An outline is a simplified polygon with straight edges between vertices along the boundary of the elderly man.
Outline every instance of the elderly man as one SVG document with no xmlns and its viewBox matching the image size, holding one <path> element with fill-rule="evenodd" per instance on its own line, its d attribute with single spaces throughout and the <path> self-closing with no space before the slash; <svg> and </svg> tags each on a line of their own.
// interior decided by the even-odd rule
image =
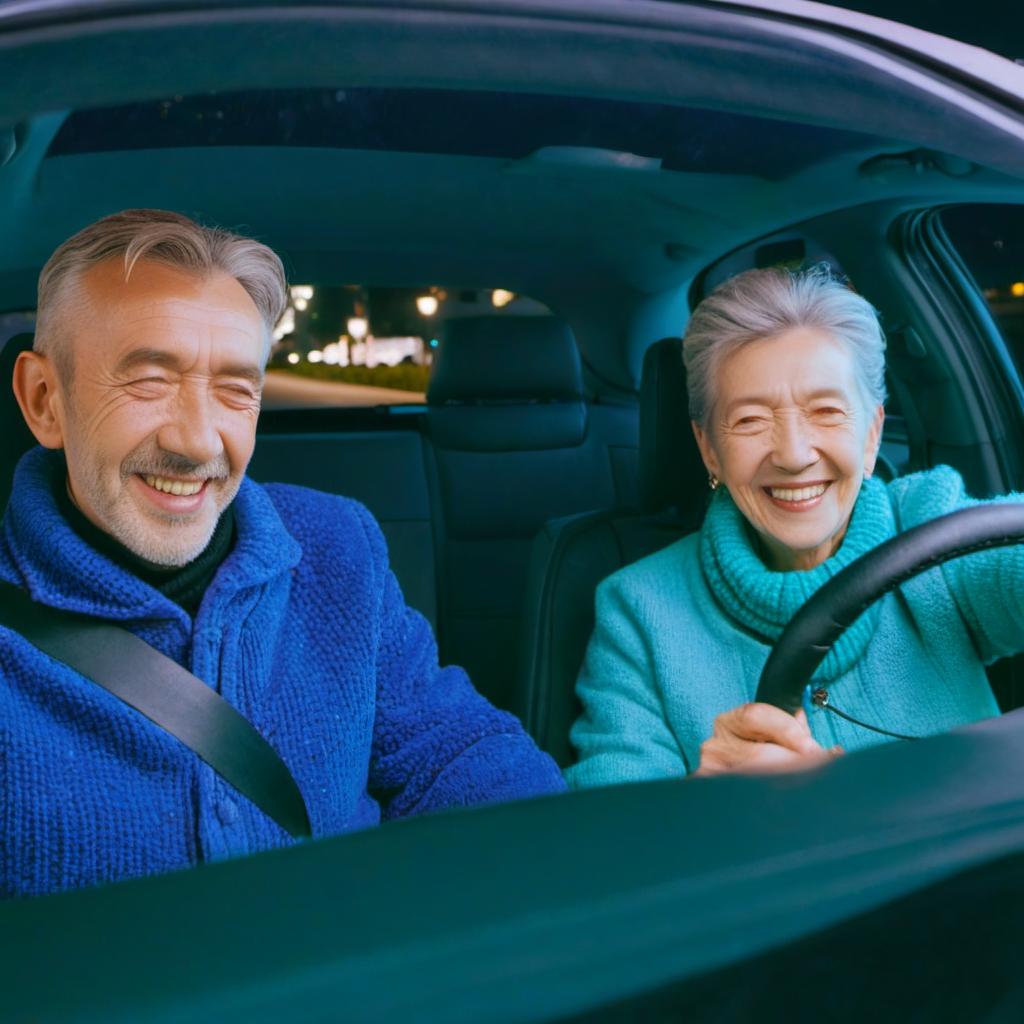
<svg viewBox="0 0 1024 1024">
<path fill-rule="evenodd" d="M 555 764 L 537 750 L 513 717 L 489 706 L 458 668 L 439 669 L 429 625 L 403 603 L 378 527 L 364 508 L 350 500 L 287 485 L 259 486 L 244 476 L 253 448 L 270 333 L 285 304 L 285 281 L 279 258 L 259 243 L 158 211 L 126 211 L 90 225 L 59 248 L 40 273 L 36 349 L 17 358 L 13 386 L 22 412 L 39 445 L 17 467 L 0 546 L 0 578 L 26 591 L 37 604 L 119 625 L 202 680 L 267 739 L 301 792 L 313 836 L 323 836 L 446 807 L 553 792 L 563 787 Z M 0 630 L 0 795 L 3 811 L 1 894 L 10 898 L 79 887 L 284 845 L 290 834 L 172 733 L 13 629 Z"/>
</svg>

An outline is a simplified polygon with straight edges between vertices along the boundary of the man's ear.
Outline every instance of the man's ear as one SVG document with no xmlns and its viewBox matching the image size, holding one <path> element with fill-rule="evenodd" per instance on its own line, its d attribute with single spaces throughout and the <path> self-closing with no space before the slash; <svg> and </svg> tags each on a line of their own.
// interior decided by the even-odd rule
<svg viewBox="0 0 1024 1024">
<path fill-rule="evenodd" d="M 864 476 L 869 478 L 873 475 L 880 447 L 885 415 L 884 406 L 878 405 L 873 414 L 865 442 L 864 465 Z"/>
<path fill-rule="evenodd" d="M 46 448 L 58 449 L 63 447 L 63 422 L 61 398 L 55 367 L 47 357 L 34 351 L 20 353 L 15 363 L 12 383 L 14 393 L 26 423 L 38 442 Z"/>
<path fill-rule="evenodd" d="M 719 462 L 715 453 L 709 436 L 706 430 L 695 421 L 691 421 L 691 426 L 705 467 L 711 476 L 720 477 Z"/>
</svg>

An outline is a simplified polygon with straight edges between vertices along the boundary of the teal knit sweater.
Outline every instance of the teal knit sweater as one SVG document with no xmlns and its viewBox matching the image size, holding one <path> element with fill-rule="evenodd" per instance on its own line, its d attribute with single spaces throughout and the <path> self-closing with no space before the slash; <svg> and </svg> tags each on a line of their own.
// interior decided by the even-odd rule
<svg viewBox="0 0 1024 1024">
<path fill-rule="evenodd" d="M 776 572 L 767 568 L 758 555 L 745 520 L 724 488 L 715 494 L 702 530 L 610 576 L 597 588 L 595 629 L 576 688 L 585 709 L 571 733 L 580 760 L 567 774 L 571 786 L 584 787 L 683 775 L 698 767 L 700 744 L 711 735 L 715 716 L 752 699 L 770 647 L 805 600 L 848 563 L 896 533 L 943 514 L 978 503 L 966 495 L 959 474 L 946 466 L 884 484 L 870 479 L 862 487 L 843 543 L 833 556 L 811 571 Z M 933 734 L 999 713 L 982 665 L 1024 650 L 1024 545 L 966 556 L 920 575 L 881 599 L 849 628 L 816 672 L 813 685 L 826 685 L 833 703 L 847 713 L 888 730 L 911 735 Z M 885 738 L 807 704 L 811 733 L 825 748 L 840 743 L 848 752 L 882 742 Z M 1023 501 L 1016 493 L 996 501 Z"/>
</svg>

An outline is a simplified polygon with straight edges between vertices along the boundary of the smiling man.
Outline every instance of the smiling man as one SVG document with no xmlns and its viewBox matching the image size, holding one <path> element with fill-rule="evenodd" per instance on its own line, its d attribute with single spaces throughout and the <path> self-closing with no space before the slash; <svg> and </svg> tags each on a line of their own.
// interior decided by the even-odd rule
<svg viewBox="0 0 1024 1024">
<path fill-rule="evenodd" d="M 139 210 L 113 215 L 81 231 L 57 250 L 40 275 L 36 349 L 18 357 L 13 390 L 38 444 L 18 465 L 0 544 L 0 575 L 41 605 L 122 626 L 205 682 L 271 743 L 301 792 L 314 837 L 446 807 L 530 796 L 563 788 L 555 763 L 538 751 L 513 717 L 489 706 L 458 668 L 439 669 L 429 625 L 402 601 L 379 529 L 364 508 L 353 501 L 287 485 L 258 485 L 247 479 L 271 331 L 285 304 L 285 280 L 278 256 L 261 244 L 166 212 Z M 0 629 L 0 793 L 4 816 L 0 893 L 10 898 L 84 886 L 284 845 L 289 834 L 171 734 L 11 629 Z"/>
</svg>

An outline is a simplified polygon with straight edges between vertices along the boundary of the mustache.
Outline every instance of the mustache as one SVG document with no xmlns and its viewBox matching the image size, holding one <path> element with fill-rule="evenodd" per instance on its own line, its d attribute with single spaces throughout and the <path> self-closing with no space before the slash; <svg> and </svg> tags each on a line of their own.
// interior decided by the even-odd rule
<svg viewBox="0 0 1024 1024">
<path fill-rule="evenodd" d="M 154 444 L 147 444 L 131 452 L 122 463 L 121 468 L 122 477 L 126 478 L 133 475 L 172 476 L 200 479 L 224 479 L 230 475 L 230 467 L 226 453 L 222 452 L 217 458 L 207 462 L 197 462 L 181 454 L 162 450 Z"/>
</svg>

